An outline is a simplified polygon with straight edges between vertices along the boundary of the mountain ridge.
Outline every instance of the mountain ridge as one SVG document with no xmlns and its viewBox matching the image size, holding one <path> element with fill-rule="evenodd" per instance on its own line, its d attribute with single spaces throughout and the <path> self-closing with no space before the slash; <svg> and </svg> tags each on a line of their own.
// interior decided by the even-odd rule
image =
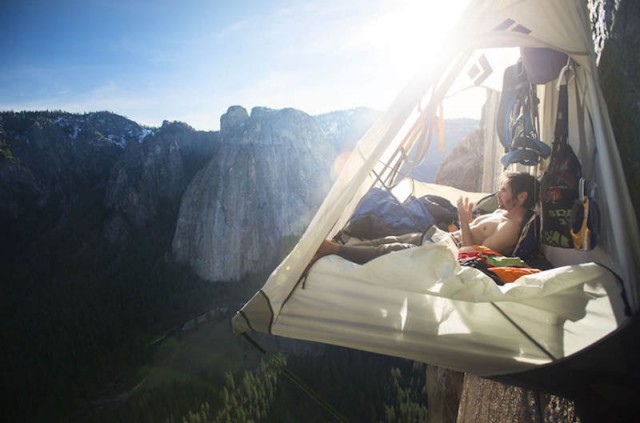
<svg viewBox="0 0 640 423">
<path fill-rule="evenodd" d="M 101 230 L 104 239 L 124 251 L 132 233 L 154 227 L 160 210 L 176 216 L 174 226 L 155 229 L 174 232 L 170 255 L 179 263 L 187 263 L 202 278 L 208 280 L 238 280 L 251 271 L 272 269 L 280 256 L 282 238 L 300 235 L 330 187 L 332 163 L 340 152 L 350 150 L 379 114 L 375 109 L 359 108 L 313 116 L 292 108 L 276 109 L 255 106 L 249 114 L 242 106 L 231 106 L 220 119 L 221 131 L 197 131 L 185 123 L 164 121 L 158 128 L 146 127 L 109 111 L 78 114 L 58 111 L 0 113 L 1 145 L 0 225 L 13 228 L 14 242 L 26 234 L 15 228 L 32 225 L 34 233 L 26 238 L 50 233 L 52 219 L 61 231 L 73 224 L 67 216 L 84 214 L 83 209 L 100 210 L 105 215 Z M 473 125 L 473 120 L 463 120 L 452 129 L 462 133 L 452 137 L 452 145 Z M 46 220 L 27 225 L 24 215 L 38 215 L 47 214 Z M 188 205 L 199 204 L 200 212 Z M 430 160 L 422 168 L 434 167 Z M 207 193 L 208 198 L 194 199 Z M 14 245 L 1 247 L 6 251 Z M 218 246 L 233 245 L 231 249 Z"/>
</svg>

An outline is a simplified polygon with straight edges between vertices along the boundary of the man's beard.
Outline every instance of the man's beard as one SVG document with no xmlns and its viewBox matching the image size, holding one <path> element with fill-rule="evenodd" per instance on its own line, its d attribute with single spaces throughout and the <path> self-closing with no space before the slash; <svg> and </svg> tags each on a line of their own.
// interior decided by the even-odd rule
<svg viewBox="0 0 640 423">
<path fill-rule="evenodd" d="M 513 198 L 508 202 L 504 203 L 503 201 L 499 200 L 498 201 L 498 208 L 508 211 L 517 208 L 517 200 Z"/>
</svg>

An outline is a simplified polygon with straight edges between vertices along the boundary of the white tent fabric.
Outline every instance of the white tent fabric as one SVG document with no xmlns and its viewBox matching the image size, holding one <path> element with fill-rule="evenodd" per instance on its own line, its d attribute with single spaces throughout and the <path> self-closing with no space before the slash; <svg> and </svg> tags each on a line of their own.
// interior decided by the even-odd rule
<svg viewBox="0 0 640 423">
<path fill-rule="evenodd" d="M 638 286 L 640 263 L 632 257 L 640 250 L 640 237 L 603 98 L 599 88 L 586 6 L 582 0 L 490 0 L 472 2 L 453 34 L 452 47 L 440 66 L 421 70 L 355 147 L 342 172 L 295 248 L 271 275 L 264 286 L 232 320 L 235 332 L 257 331 L 335 344 L 411 358 L 479 374 L 503 374 L 550 362 L 578 351 L 623 324 L 622 304 L 614 276 L 591 262 L 603 264 L 621 278 L 632 312 L 640 308 Z M 395 278 L 384 281 L 372 278 L 386 269 L 395 269 L 390 262 L 400 257 L 414 257 L 418 252 L 397 253 L 353 270 L 343 262 L 329 267 L 323 259 L 313 267 L 303 290 L 300 277 L 322 240 L 331 237 L 345 225 L 360 199 L 376 181 L 377 175 L 387 174 L 395 164 L 394 153 L 418 120 L 429 128 L 438 106 L 456 79 L 463 74 L 478 49 L 521 47 L 549 47 L 568 54 L 576 64 L 576 83 L 570 86 L 570 142 L 598 187 L 597 198 L 602 213 L 601 240 L 596 250 L 586 251 L 546 248 L 547 257 L 557 266 L 576 265 L 565 269 L 552 271 L 537 292 L 545 292 L 537 299 L 519 297 L 520 289 L 499 290 L 474 301 L 464 296 L 442 296 L 443 287 L 436 296 L 432 289 L 463 280 L 465 289 L 470 289 L 480 279 L 471 272 L 448 269 L 457 276 L 430 280 L 420 279 L 420 289 L 413 287 L 421 273 L 406 273 L 406 278 Z M 542 138 L 549 143 L 553 132 L 556 99 L 555 82 L 538 87 L 541 104 Z M 549 295 L 545 293 L 562 277 L 557 273 L 573 275 L 572 288 Z M 584 316 L 562 314 L 567 301 L 582 301 L 586 297 Z M 421 269 L 421 256 L 398 271 Z M 524 282 L 529 293 L 528 284 L 540 284 L 542 280 L 529 276 Z M 545 309 L 542 303 L 558 301 L 559 308 Z M 358 274 L 357 279 L 337 274 Z M 448 313 L 443 325 L 439 314 Z M 381 310 L 387 310 L 387 318 L 382 318 Z M 404 284 L 389 286 L 401 279 Z M 585 118 L 580 126 L 578 116 Z"/>
</svg>

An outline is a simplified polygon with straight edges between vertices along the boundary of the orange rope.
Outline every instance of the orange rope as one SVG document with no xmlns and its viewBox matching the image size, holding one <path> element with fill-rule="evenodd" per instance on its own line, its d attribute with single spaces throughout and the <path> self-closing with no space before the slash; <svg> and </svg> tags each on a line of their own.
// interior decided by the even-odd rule
<svg viewBox="0 0 640 423">
<path fill-rule="evenodd" d="M 440 103 L 439 108 L 439 124 L 438 128 L 439 142 L 439 153 L 443 154 L 444 150 L 444 120 L 443 103 Z"/>
</svg>

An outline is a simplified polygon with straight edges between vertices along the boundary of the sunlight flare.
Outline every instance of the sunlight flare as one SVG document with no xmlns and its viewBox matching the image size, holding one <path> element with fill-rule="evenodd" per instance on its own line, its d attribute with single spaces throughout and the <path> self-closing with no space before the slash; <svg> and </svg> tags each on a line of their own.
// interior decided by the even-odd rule
<svg viewBox="0 0 640 423">
<path fill-rule="evenodd" d="M 404 78 L 409 77 L 419 64 L 426 63 L 434 63 L 439 59 L 441 49 L 447 47 L 446 35 L 466 6 L 467 1 L 454 1 L 444 2 L 432 0 L 428 1 L 414 1 L 401 3 L 397 8 L 378 17 L 362 28 L 353 41 L 357 45 L 378 49 L 385 61 L 392 63 L 396 74 Z"/>
</svg>

